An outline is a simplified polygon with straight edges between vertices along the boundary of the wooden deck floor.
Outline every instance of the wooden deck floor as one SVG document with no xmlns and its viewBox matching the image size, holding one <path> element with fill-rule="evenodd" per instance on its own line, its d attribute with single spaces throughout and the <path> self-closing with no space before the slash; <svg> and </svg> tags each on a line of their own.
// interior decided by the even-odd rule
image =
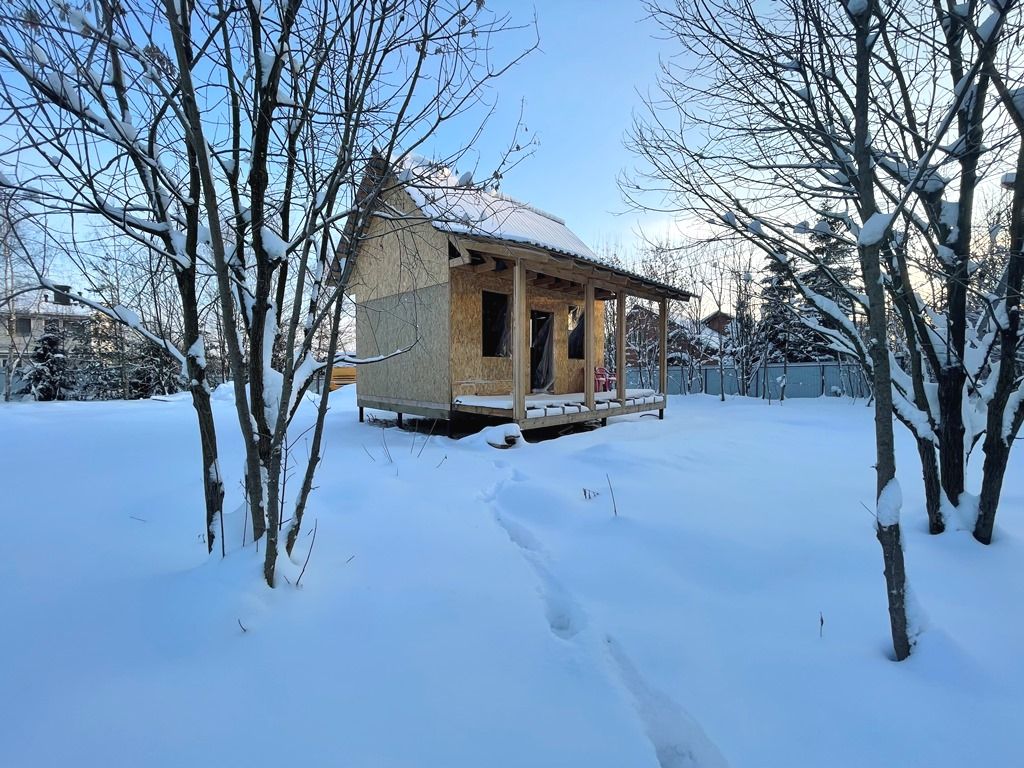
<svg viewBox="0 0 1024 768">
<path fill-rule="evenodd" d="M 478 396 L 457 398 L 452 405 L 453 411 L 503 419 L 516 422 L 522 429 L 531 429 L 598 419 L 646 411 L 663 411 L 666 405 L 665 396 L 652 390 L 626 390 L 626 399 L 619 401 L 615 392 L 595 393 L 595 406 L 593 410 L 586 408 L 584 393 L 570 393 L 558 395 L 527 395 L 527 409 L 525 418 L 513 418 L 511 398 L 499 396 L 495 397 Z"/>
</svg>

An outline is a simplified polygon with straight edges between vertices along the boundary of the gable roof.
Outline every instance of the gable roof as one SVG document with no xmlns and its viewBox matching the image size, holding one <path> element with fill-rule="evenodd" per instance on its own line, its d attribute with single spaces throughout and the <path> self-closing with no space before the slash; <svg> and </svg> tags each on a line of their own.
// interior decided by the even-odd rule
<svg viewBox="0 0 1024 768">
<path fill-rule="evenodd" d="M 734 316 L 722 310 L 715 310 L 701 321 L 702 323 L 706 324 L 718 318 L 723 318 L 730 322 L 734 319 Z"/>
<path fill-rule="evenodd" d="M 495 191 L 474 185 L 471 174 L 456 175 L 446 167 L 416 158 L 409 158 L 395 175 L 416 206 L 437 230 L 452 234 L 508 244 L 527 245 L 625 277 L 655 289 L 663 295 L 684 300 L 691 298 L 689 292 L 650 279 L 602 260 L 558 217 Z"/>
<path fill-rule="evenodd" d="M 406 189 L 417 206 L 437 229 L 450 233 L 476 236 L 513 243 L 521 243 L 600 263 L 598 256 L 558 217 L 495 191 L 454 184 L 437 184 L 433 178 L 429 186 L 413 180 L 406 182 Z"/>
</svg>

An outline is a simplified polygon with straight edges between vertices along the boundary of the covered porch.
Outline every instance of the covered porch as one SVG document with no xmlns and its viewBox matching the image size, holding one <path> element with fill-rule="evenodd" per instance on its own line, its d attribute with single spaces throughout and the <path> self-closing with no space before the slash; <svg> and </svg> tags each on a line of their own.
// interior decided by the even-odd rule
<svg viewBox="0 0 1024 768">
<path fill-rule="evenodd" d="M 593 260 L 534 247 L 482 238 L 462 237 L 451 255 L 452 292 L 452 412 L 510 420 L 525 430 L 654 410 L 662 416 L 666 406 L 667 372 L 668 301 L 689 299 L 689 293 Z M 627 389 L 625 373 L 627 362 L 627 297 L 636 297 L 657 304 L 657 333 L 645 342 L 658 346 L 658 381 L 650 389 Z M 494 316 L 494 292 L 501 292 L 507 301 L 508 339 L 500 354 L 494 352 L 495 339 L 488 340 L 488 314 Z M 574 313 L 581 314 L 583 340 L 572 352 L 574 331 L 557 326 L 551 331 L 552 318 L 564 324 L 567 309 L 570 324 Z M 605 336 L 613 333 L 614 360 L 605 360 Z M 605 311 L 605 303 L 615 301 L 614 313 Z M 552 369 L 538 371 L 547 359 Z M 604 374 L 604 368 L 614 367 L 614 375 Z M 607 382 L 610 391 L 600 391 Z"/>
</svg>

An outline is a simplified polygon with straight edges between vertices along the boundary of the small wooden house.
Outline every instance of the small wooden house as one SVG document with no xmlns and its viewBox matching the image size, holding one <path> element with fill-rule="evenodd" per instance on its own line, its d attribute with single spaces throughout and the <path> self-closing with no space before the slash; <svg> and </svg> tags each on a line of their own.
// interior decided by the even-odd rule
<svg viewBox="0 0 1024 768">
<path fill-rule="evenodd" d="M 459 184 L 445 169 L 430 167 L 393 174 L 353 258 L 348 291 L 355 298 L 357 356 L 365 359 L 403 353 L 360 367 L 356 394 L 361 415 L 365 407 L 447 419 L 460 412 L 511 420 L 526 429 L 644 411 L 664 411 L 667 301 L 689 299 L 686 292 L 605 264 L 558 218 L 504 196 Z M 601 391 L 604 341 L 604 301 L 629 294 L 659 302 L 661 347 L 660 388 L 632 391 L 621 374 L 611 391 Z M 617 323 L 619 337 L 617 371 L 624 372 L 625 301 L 618 301 Z"/>
</svg>

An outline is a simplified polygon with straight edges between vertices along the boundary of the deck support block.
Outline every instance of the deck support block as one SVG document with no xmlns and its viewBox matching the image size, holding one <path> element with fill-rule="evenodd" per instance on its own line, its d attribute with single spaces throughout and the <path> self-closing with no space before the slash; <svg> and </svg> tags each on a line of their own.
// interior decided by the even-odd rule
<svg viewBox="0 0 1024 768">
<path fill-rule="evenodd" d="M 398 414 L 397 412 L 397 424 L 398 428 L 402 428 L 403 424 L 403 415 L 400 411 Z"/>
<path fill-rule="evenodd" d="M 360 423 L 364 423 L 364 407 L 359 405 L 358 410 L 358 419 Z"/>
</svg>

